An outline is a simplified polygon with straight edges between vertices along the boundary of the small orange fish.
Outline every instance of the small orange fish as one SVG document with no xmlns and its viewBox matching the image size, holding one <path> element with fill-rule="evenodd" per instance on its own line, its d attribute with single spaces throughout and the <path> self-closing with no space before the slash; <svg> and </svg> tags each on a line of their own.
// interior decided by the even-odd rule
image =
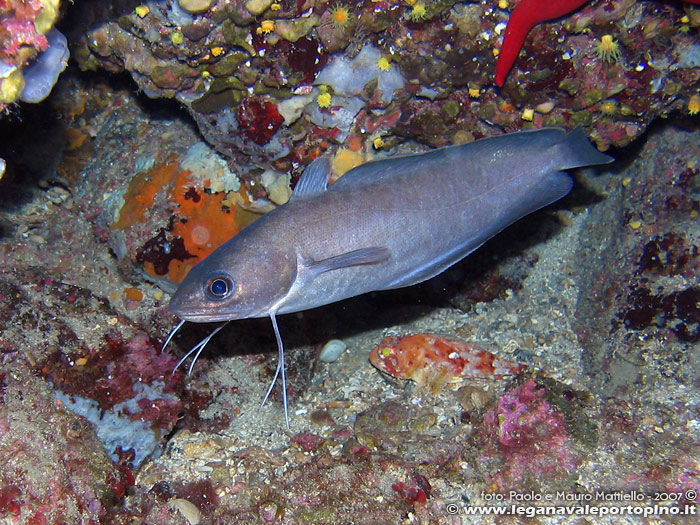
<svg viewBox="0 0 700 525">
<path fill-rule="evenodd" d="M 527 369 L 526 365 L 503 360 L 491 353 L 480 349 L 475 345 L 446 339 L 435 335 L 422 333 L 403 337 L 386 337 L 370 353 L 370 362 L 379 370 L 399 379 L 410 379 L 415 381 L 421 386 L 428 385 L 434 393 L 447 383 L 457 377 L 464 378 L 478 378 L 499 379 L 505 376 L 516 375 Z"/>
</svg>

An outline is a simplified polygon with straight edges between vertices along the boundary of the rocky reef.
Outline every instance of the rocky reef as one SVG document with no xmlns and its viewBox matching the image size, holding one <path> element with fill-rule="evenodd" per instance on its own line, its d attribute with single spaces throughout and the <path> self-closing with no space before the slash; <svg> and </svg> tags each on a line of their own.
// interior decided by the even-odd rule
<svg viewBox="0 0 700 525">
<path fill-rule="evenodd" d="M 536 26 L 527 36 L 522 53 L 500 90 L 494 80 L 496 60 L 510 11 L 518 2 L 405 1 L 291 2 L 227 0 L 198 3 L 194 8 L 187 2 L 146 2 L 131 12 L 98 25 L 82 37 L 76 56 L 81 68 L 128 72 L 149 97 L 175 98 L 186 106 L 206 139 L 224 155 L 242 165 L 287 171 L 297 163 L 306 164 L 321 151 L 348 148 L 370 154 L 412 138 L 436 147 L 499 133 L 547 125 L 584 126 L 602 149 L 630 144 L 654 119 L 676 110 L 696 112 L 697 101 L 690 101 L 699 88 L 697 31 L 700 7 L 679 2 L 640 2 L 633 0 L 588 3 L 564 18 Z"/>
<path fill-rule="evenodd" d="M 614 0 L 583 2 L 564 17 L 534 25 L 500 88 L 495 81 L 496 64 L 510 15 L 523 2 L 383 1 L 161 0 L 104 3 L 75 0 L 58 23 L 71 51 L 71 61 L 47 99 L 34 105 L 8 96 L 0 126 L 0 154 L 7 167 L 0 180 L 0 519 L 20 524 L 87 523 L 501 523 L 483 505 L 512 509 L 512 522 L 559 523 L 566 512 L 602 524 L 637 518 L 683 522 L 700 505 L 700 362 L 696 348 L 700 337 L 700 177 L 700 47 L 698 6 L 692 2 Z M 274 335 L 267 319 L 238 321 L 218 333 L 187 375 L 174 365 L 215 327 L 187 323 L 165 350 L 161 344 L 177 321 L 168 310 L 169 293 L 191 267 L 262 214 L 287 202 L 304 167 L 321 154 L 332 158 L 333 179 L 367 160 L 549 125 L 580 127 L 617 161 L 603 168 L 576 170 L 574 190 L 566 199 L 517 223 L 439 277 L 408 289 L 372 294 L 297 315 L 279 316 L 287 351 L 291 429 L 285 429 L 280 387 L 259 407 L 277 367 Z M 58 5 L 43 32 L 40 14 L 50 4 L 0 2 L 2 21 L 35 18 L 23 44 L 9 21 L 1 31 L 4 91 L 46 52 Z"/>
</svg>

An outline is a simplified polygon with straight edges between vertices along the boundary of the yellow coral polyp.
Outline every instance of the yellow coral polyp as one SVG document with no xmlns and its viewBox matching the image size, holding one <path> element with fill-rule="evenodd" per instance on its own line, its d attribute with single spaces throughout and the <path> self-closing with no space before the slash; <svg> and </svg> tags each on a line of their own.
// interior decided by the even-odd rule
<svg viewBox="0 0 700 525">
<path fill-rule="evenodd" d="M 148 6 L 144 5 L 140 5 L 136 7 L 135 7 L 134 11 L 136 15 L 137 15 L 141 18 L 143 18 L 149 14 L 150 10 Z"/>
<path fill-rule="evenodd" d="M 425 19 L 427 15 L 427 10 L 424 4 L 418 1 L 413 7 L 410 14 L 410 18 L 414 21 L 419 21 Z"/>
<path fill-rule="evenodd" d="M 522 120 L 531 122 L 534 118 L 534 109 L 530 108 L 525 108 L 527 109 L 524 109 L 521 115 Z"/>
<path fill-rule="evenodd" d="M 618 42 L 614 40 L 612 35 L 607 34 L 602 36 L 600 41 L 596 43 L 596 51 L 599 58 L 600 59 L 607 62 L 618 62 L 621 56 Z"/>
<path fill-rule="evenodd" d="M 181 32 L 177 31 L 172 33 L 171 32 L 170 39 L 174 46 L 175 45 L 181 45 L 184 41 L 184 34 Z"/>
<path fill-rule="evenodd" d="M 321 93 L 317 96 L 317 103 L 319 107 L 324 108 L 329 108 L 331 105 L 332 99 L 332 95 L 326 91 Z"/>
<path fill-rule="evenodd" d="M 211 52 L 212 56 L 217 57 L 223 54 L 223 48 L 219 46 L 216 46 L 211 48 Z"/>
<path fill-rule="evenodd" d="M 338 4 L 331 8 L 330 15 L 331 22 L 333 26 L 337 29 L 346 29 L 350 24 L 351 18 L 349 9 L 345 5 Z"/>
<path fill-rule="evenodd" d="M 700 95 L 695 94 L 691 96 L 688 102 L 687 110 L 690 115 L 697 115 L 700 111 Z"/>
<path fill-rule="evenodd" d="M 263 21 L 262 21 L 260 26 L 257 30 L 258 34 L 268 34 L 275 30 L 275 22 L 272 20 L 265 20 Z"/>
<path fill-rule="evenodd" d="M 387 58 L 383 56 L 378 59 L 378 60 L 377 64 L 380 70 L 385 71 L 389 71 L 391 68 L 391 64 L 388 58 Z"/>
<path fill-rule="evenodd" d="M 605 101 L 601 104 L 600 109 L 601 113 L 602 113 L 606 115 L 614 115 L 617 109 L 617 105 L 615 101 L 609 100 Z"/>
</svg>

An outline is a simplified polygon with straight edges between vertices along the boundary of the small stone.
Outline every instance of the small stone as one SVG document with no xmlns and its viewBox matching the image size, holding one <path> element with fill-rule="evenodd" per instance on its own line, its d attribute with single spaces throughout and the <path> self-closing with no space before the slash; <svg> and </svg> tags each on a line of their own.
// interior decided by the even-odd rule
<svg viewBox="0 0 700 525">
<path fill-rule="evenodd" d="M 534 109 L 539 113 L 542 114 L 547 114 L 551 112 L 553 110 L 555 106 L 554 102 L 550 101 L 549 101 L 538 104 Z"/>
<path fill-rule="evenodd" d="M 197 507 L 186 499 L 178 498 L 174 498 L 168 503 L 173 507 L 179 510 L 182 515 L 187 521 L 191 525 L 197 525 L 201 520 L 201 513 Z"/>
<path fill-rule="evenodd" d="M 275 502 L 271 501 L 267 501 L 260 505 L 260 512 L 262 520 L 266 523 L 270 523 L 274 522 L 278 518 L 279 510 L 278 506 Z"/>
<path fill-rule="evenodd" d="M 275 31 L 283 38 L 291 42 L 295 42 L 306 35 L 320 22 L 320 17 L 314 14 L 308 17 L 301 17 L 294 19 L 286 20 L 282 19 L 277 21 L 275 25 Z"/>
<path fill-rule="evenodd" d="M 346 350 L 347 346 L 343 341 L 336 339 L 332 339 L 325 344 L 321 351 L 319 355 L 319 359 L 325 363 L 331 363 L 337 361 L 341 354 Z"/>
<path fill-rule="evenodd" d="M 177 0 L 181 8 L 191 13 L 201 13 L 209 9 L 213 2 L 213 0 Z"/>
<path fill-rule="evenodd" d="M 273 2 L 273 0 L 249 0 L 245 5 L 246 9 L 251 13 L 257 16 L 263 13 Z"/>
</svg>

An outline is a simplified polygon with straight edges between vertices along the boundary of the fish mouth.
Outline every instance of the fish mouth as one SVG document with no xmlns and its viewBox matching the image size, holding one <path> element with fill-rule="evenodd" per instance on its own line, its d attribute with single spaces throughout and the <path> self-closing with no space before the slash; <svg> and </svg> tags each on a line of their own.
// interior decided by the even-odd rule
<svg viewBox="0 0 700 525">
<path fill-rule="evenodd" d="M 175 310 L 171 308 L 171 312 L 177 317 L 184 321 L 197 323 L 220 322 L 225 321 L 229 321 L 235 319 L 235 317 L 223 315 L 217 315 L 204 313 L 182 312 Z"/>
</svg>

